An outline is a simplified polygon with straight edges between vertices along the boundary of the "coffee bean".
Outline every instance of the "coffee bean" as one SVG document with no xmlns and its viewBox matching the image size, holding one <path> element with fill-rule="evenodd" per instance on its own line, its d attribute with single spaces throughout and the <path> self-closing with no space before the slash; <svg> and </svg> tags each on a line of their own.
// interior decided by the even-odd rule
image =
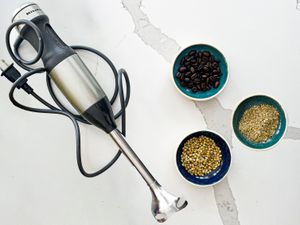
<svg viewBox="0 0 300 225">
<path fill-rule="evenodd" d="M 213 75 L 215 81 L 216 81 L 220 80 L 220 76 L 218 75 Z"/>
<path fill-rule="evenodd" d="M 183 65 L 187 67 L 190 65 L 190 62 L 186 61 L 185 60 Z"/>
<path fill-rule="evenodd" d="M 212 65 L 213 68 L 217 68 L 219 66 L 217 62 L 214 61 Z"/>
<path fill-rule="evenodd" d="M 195 80 L 193 79 L 197 78 L 198 74 L 197 73 L 194 73 L 191 75 L 191 79 Z"/>
<path fill-rule="evenodd" d="M 180 78 L 181 77 L 181 73 L 179 72 L 176 73 L 176 78 Z"/>
<path fill-rule="evenodd" d="M 205 87 L 205 83 L 201 83 L 200 86 L 200 90 L 204 91 Z"/>
<path fill-rule="evenodd" d="M 187 71 L 187 68 L 183 66 L 184 67 L 180 67 L 179 69 L 179 73 L 180 71 L 182 73 Z"/>
<path fill-rule="evenodd" d="M 193 87 L 192 90 L 194 93 L 198 91 L 197 87 Z"/>
<path fill-rule="evenodd" d="M 211 54 L 207 51 L 204 51 L 203 54 L 203 56 L 208 57 L 210 57 Z"/>
<path fill-rule="evenodd" d="M 190 70 L 193 74 L 195 72 L 195 68 L 194 67 L 190 67 Z"/>
<path fill-rule="evenodd" d="M 207 77 L 206 80 L 206 84 L 209 85 L 210 81 L 210 77 Z"/>
<path fill-rule="evenodd" d="M 216 69 L 212 71 L 212 73 L 217 75 L 218 73 L 219 75 L 218 69 L 217 71 Z"/>
<path fill-rule="evenodd" d="M 197 84 L 200 84 L 201 83 L 201 79 L 197 78 L 195 80 L 194 78 L 194 82 Z"/>
<path fill-rule="evenodd" d="M 191 56 L 187 58 L 186 61 L 191 61 L 193 58 L 193 56 Z"/>
<path fill-rule="evenodd" d="M 191 81 L 190 84 L 189 82 L 187 86 L 190 88 L 194 87 L 193 86 L 193 83 Z"/>
<path fill-rule="evenodd" d="M 201 74 L 201 76 L 204 80 L 205 79 L 207 78 L 207 74 Z"/>
<path fill-rule="evenodd" d="M 193 74 L 190 72 L 186 72 L 185 75 L 185 77 L 189 77 Z"/>
<path fill-rule="evenodd" d="M 183 80 L 186 82 L 189 82 L 190 80 L 191 79 L 187 77 Z"/>
<path fill-rule="evenodd" d="M 180 65 L 184 65 L 185 60 L 184 59 L 183 57 L 180 62 Z"/>
<path fill-rule="evenodd" d="M 212 87 L 215 82 L 215 80 L 213 76 L 212 76 L 208 79 L 210 79 L 210 81 L 209 83 Z"/>
<path fill-rule="evenodd" d="M 192 50 L 187 54 L 190 56 L 192 56 L 196 54 L 196 50 Z"/>
</svg>

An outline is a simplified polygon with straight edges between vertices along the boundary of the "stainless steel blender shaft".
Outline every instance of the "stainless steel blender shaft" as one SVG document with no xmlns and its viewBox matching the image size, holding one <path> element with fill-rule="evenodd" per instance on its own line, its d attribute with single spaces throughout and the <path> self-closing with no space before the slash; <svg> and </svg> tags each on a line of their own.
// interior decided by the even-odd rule
<svg viewBox="0 0 300 225">
<path fill-rule="evenodd" d="M 164 190 L 161 186 L 152 175 L 132 149 L 123 136 L 116 128 L 115 130 L 111 131 L 110 135 L 116 143 L 120 148 L 123 153 L 137 170 L 143 178 L 149 187 L 152 193 L 152 203 L 151 207 L 153 216 L 155 217 L 158 222 L 165 222 L 170 215 L 186 207 L 188 202 L 183 199 L 184 198 L 176 197 Z"/>
</svg>

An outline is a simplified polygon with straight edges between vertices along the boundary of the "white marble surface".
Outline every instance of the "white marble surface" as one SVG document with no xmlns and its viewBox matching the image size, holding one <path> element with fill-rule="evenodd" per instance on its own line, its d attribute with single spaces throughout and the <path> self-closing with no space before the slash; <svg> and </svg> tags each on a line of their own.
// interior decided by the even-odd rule
<svg viewBox="0 0 300 225">
<path fill-rule="evenodd" d="M 175 225 L 191 224 L 224 225 L 295 225 L 300 223 L 299 205 L 300 197 L 299 141 L 300 137 L 299 96 L 300 81 L 299 70 L 300 48 L 300 11 L 296 9 L 297 0 L 255 0 L 251 1 L 221 0 L 152 1 L 148 0 L 98 1 L 73 1 L 37 1 L 48 15 L 55 30 L 69 44 L 83 44 L 97 48 L 109 56 L 118 68 L 125 67 L 129 74 L 132 86 L 132 96 L 128 109 L 128 139 L 138 154 L 161 183 L 171 192 L 185 196 L 189 201 L 189 206 L 183 211 L 172 217 L 166 224 Z M 156 224 L 150 212 L 150 194 L 137 173 L 123 157 L 104 175 L 91 179 L 83 178 L 76 167 L 75 148 L 72 126 L 68 120 L 59 116 L 40 115 L 22 111 L 12 106 L 7 97 L 10 86 L 6 80 L 0 79 L 0 178 L 0 212 L 1 224 L 60 225 L 125 225 Z M 193 43 L 209 43 L 222 50 L 230 66 L 230 79 L 227 86 L 217 99 L 204 103 L 195 103 L 182 97 L 173 86 L 170 76 L 171 62 L 180 48 Z M 213 129 L 223 134 L 232 145 L 232 167 L 226 179 L 215 187 L 199 188 L 186 183 L 179 175 L 175 167 L 174 158 L 176 147 L 182 138 L 191 132 L 206 128 Z M 230 123 L 231 111 L 239 101 L 250 94 L 262 92 L 274 96 L 282 103 L 289 117 L 289 129 L 286 137 L 274 149 L 264 152 L 254 152 L 243 146 L 232 133 Z M 103 132 L 88 126 L 82 126 L 84 164 L 91 171 L 104 164 L 117 150 Z M 2 0 L 0 11 L 0 57 L 10 61 L 4 43 L 4 33 L 9 24 L 12 12 L 23 1 L 15 0 Z M 89 55 L 84 57 L 107 92 L 111 94 L 112 79 L 106 65 Z M 40 75 L 30 82 L 40 94 L 50 99 L 45 88 L 44 75 Z M 33 99 L 20 93 L 17 98 L 25 104 L 38 105 Z"/>
</svg>

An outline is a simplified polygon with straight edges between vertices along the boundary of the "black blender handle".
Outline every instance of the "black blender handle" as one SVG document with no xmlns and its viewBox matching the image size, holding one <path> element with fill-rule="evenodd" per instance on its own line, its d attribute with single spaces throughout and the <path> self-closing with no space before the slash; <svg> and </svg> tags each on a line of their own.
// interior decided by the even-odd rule
<svg viewBox="0 0 300 225">
<path fill-rule="evenodd" d="M 55 66 L 66 58 L 76 53 L 74 50 L 63 42 L 52 28 L 49 22 L 49 18 L 45 15 L 41 15 L 31 20 L 38 28 L 40 31 L 41 37 L 43 40 L 43 52 L 41 58 L 47 71 L 51 71 Z M 39 51 L 40 46 L 39 45 L 39 41 L 38 37 L 33 29 L 26 25 L 21 29 L 20 34 L 21 38 L 26 40 L 33 46 L 36 51 Z"/>
<path fill-rule="evenodd" d="M 116 128 L 116 124 L 114 118 L 110 103 L 106 95 L 94 77 L 76 52 L 70 47 L 63 42 L 49 24 L 49 18 L 44 14 L 32 18 L 30 22 L 34 24 L 33 26 L 28 26 L 26 21 L 22 27 L 18 26 L 20 33 L 20 37 L 28 41 L 34 48 L 38 52 L 42 51 L 41 59 L 48 74 L 71 104 L 81 115 L 84 118 L 91 123 L 109 133 Z M 37 32 L 35 27 L 39 30 Z M 42 39 L 42 45 L 40 39 Z"/>
</svg>

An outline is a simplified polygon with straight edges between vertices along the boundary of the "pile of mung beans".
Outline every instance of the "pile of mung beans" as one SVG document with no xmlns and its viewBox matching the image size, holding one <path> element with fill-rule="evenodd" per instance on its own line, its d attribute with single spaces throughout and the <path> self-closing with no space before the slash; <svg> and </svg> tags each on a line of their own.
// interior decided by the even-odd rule
<svg viewBox="0 0 300 225">
<path fill-rule="evenodd" d="M 196 176 L 205 176 L 218 168 L 221 164 L 222 153 L 220 149 L 212 139 L 205 136 L 201 136 L 197 137 L 194 137 L 188 140 L 184 144 L 181 159 L 182 166 L 184 167 L 189 174 Z"/>
</svg>

